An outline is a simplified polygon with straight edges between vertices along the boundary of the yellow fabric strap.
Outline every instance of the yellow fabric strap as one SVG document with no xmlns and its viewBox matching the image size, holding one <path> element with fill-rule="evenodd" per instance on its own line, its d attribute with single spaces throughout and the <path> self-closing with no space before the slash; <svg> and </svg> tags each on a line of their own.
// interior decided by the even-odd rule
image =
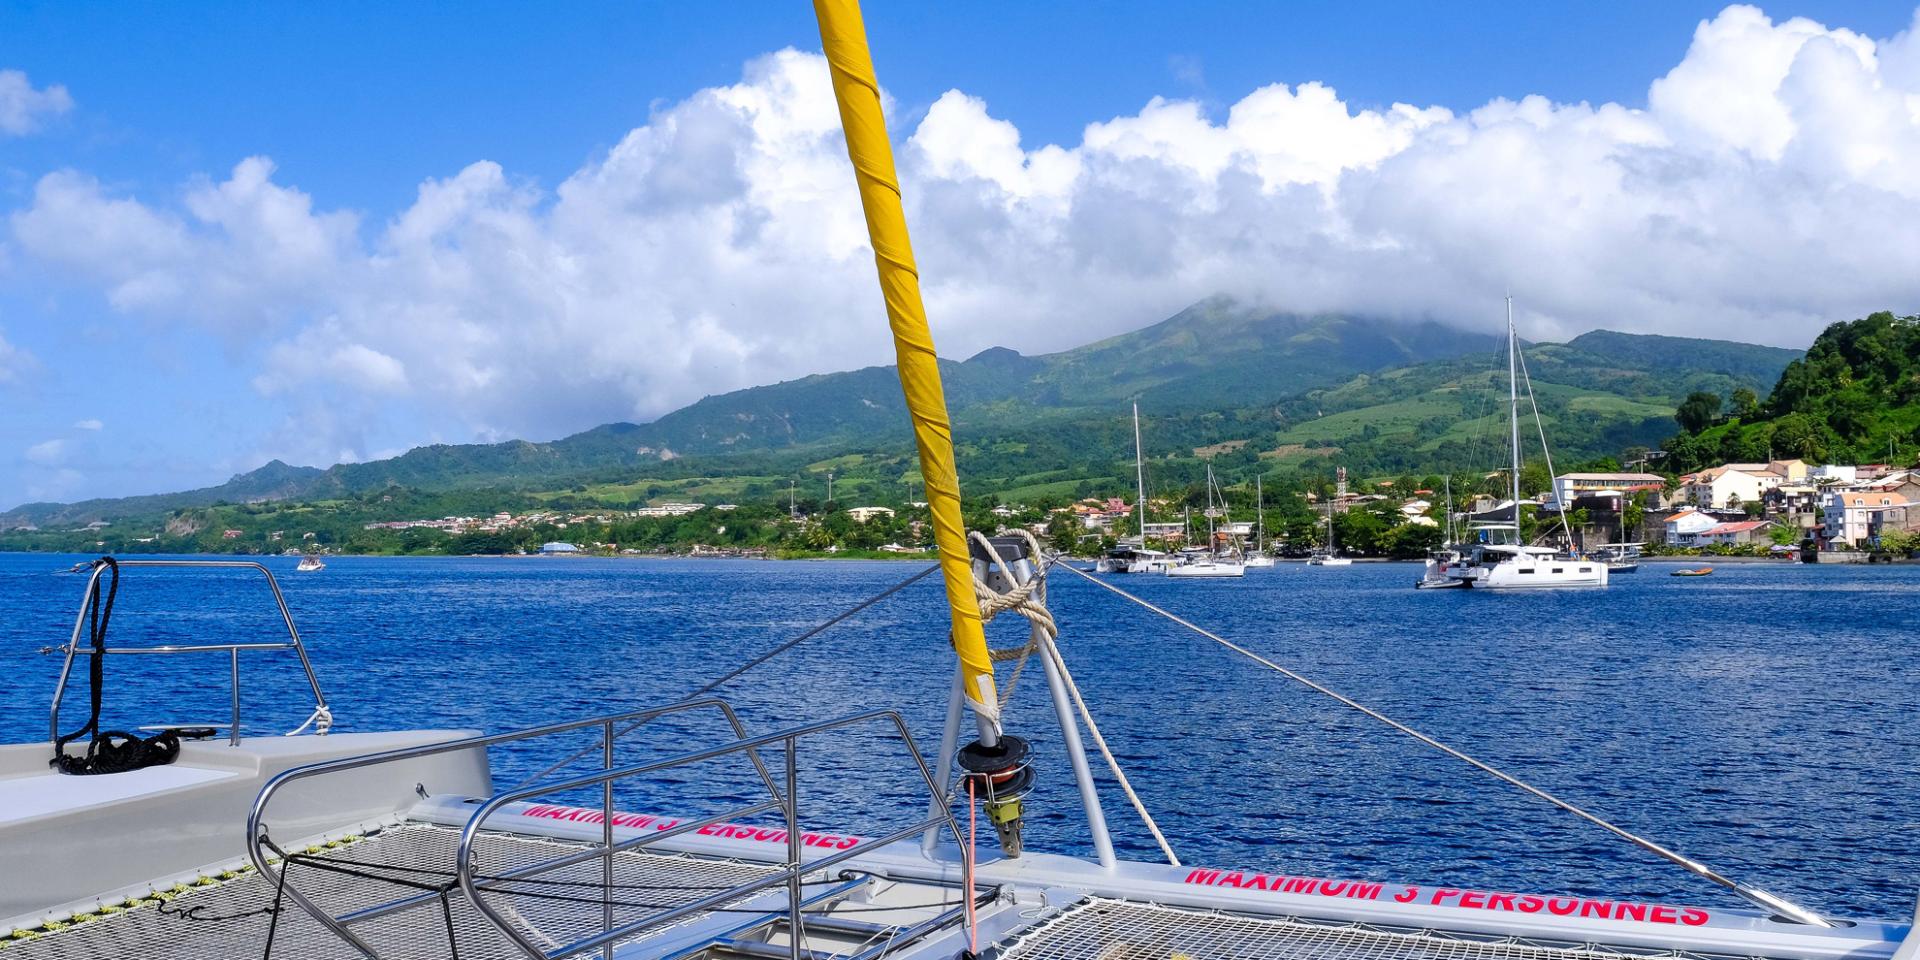
<svg viewBox="0 0 1920 960">
<path fill-rule="evenodd" d="M 816 0 L 814 4 L 850 156 L 853 163 L 895 346 L 900 380 L 913 425 L 951 616 L 953 644 L 962 666 L 965 695 L 977 714 L 997 721 L 998 709 L 991 661 L 974 592 L 946 403 L 936 356 L 925 312 L 880 98 L 857 0 Z"/>
</svg>

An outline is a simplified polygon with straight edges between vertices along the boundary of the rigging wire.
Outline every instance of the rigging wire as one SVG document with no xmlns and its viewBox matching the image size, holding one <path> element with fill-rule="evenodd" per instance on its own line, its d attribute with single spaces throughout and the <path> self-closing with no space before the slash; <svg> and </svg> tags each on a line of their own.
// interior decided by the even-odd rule
<svg viewBox="0 0 1920 960">
<path fill-rule="evenodd" d="M 1029 643 L 1021 649 L 1021 662 L 1024 666 L 1026 655 L 1038 647 L 1055 668 L 1121 789 L 1171 865 L 1182 865 L 1155 819 L 1137 793 L 1099 729 L 1055 643 L 1059 631 L 1051 612 L 1046 606 L 1047 580 L 1044 571 L 1054 563 L 1045 559 L 1039 541 L 1031 532 L 1023 529 L 1017 532 L 1026 539 L 1030 557 L 1038 561 L 1034 576 L 1003 594 L 975 575 L 974 588 L 981 606 L 983 624 L 990 621 L 1002 611 L 1013 610 L 1030 621 L 1035 628 Z M 969 538 L 984 550 L 1002 570 L 1012 571 L 1013 567 L 990 539 L 978 531 L 972 531 Z"/>
<path fill-rule="evenodd" d="M 711 692 L 717 688 L 874 605 L 939 570 L 938 564 L 923 569 L 845 610 L 799 635 L 693 691 L 681 699 L 693 699 Z M 510 790 L 518 790 L 546 777 L 605 746 L 603 738 L 595 741 L 515 784 Z M 618 739 L 649 722 L 649 718 L 634 721 L 614 733 L 613 739 Z"/>
<path fill-rule="evenodd" d="M 1738 883 L 1704 864 L 1614 824 L 1578 806 L 1388 716 L 1249 649 L 1217 635 L 1146 600 L 1066 564 L 1065 568 L 1094 584 L 1338 702 L 1503 781 L 1606 830 L 1697 875 L 1722 886 L 1756 904 L 1799 923 L 1822 927 L 1834 926 L 1814 912 L 1761 889 Z"/>
</svg>

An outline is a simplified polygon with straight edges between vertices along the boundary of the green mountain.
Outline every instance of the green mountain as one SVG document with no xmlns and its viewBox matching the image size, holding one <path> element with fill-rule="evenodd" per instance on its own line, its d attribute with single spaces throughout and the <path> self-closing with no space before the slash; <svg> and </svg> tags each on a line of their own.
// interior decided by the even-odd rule
<svg viewBox="0 0 1920 960">
<path fill-rule="evenodd" d="M 1109 414 L 1134 399 L 1160 414 L 1258 404 L 1336 383 L 1357 373 L 1492 349 L 1494 339 L 1433 323 L 1403 324 L 1338 315 L 1307 316 L 1247 309 L 1223 298 L 1210 298 L 1150 327 L 1060 353 L 1027 358 L 1007 348 L 993 348 L 962 362 L 941 361 L 950 414 L 960 430 L 998 431 L 1045 419 L 1095 412 Z M 816 376 L 709 397 L 638 428 L 634 435 L 650 455 L 677 457 L 869 443 L 875 436 L 910 440 L 902 395 L 892 365 Z"/>
<path fill-rule="evenodd" d="M 941 361 L 967 492 L 1023 496 L 1076 491 L 1088 481 L 1130 474 L 1133 445 L 1126 405 L 1140 401 L 1156 471 L 1171 483 L 1203 469 L 1193 450 L 1209 447 L 1223 473 L 1243 477 L 1255 470 L 1320 470 L 1331 455 L 1357 473 L 1480 468 L 1498 460 L 1481 447 L 1501 435 L 1505 396 L 1503 340 L 1427 322 L 1408 324 L 1338 315 L 1307 316 L 1249 309 L 1215 297 L 1145 329 L 1059 353 L 1030 357 L 997 347 L 961 362 Z M 314 469 L 275 462 L 214 487 L 180 493 L 68 504 L 28 504 L 0 514 L 0 528 L 67 526 L 231 503 L 391 499 L 394 489 L 420 494 L 480 491 L 550 502 L 629 503 L 665 495 L 774 498 L 792 477 L 835 471 L 850 491 L 897 488 L 918 478 L 907 419 L 893 368 L 889 366 L 814 376 L 705 398 L 648 424 L 611 423 L 557 441 L 425 446 L 387 460 Z M 1659 442 L 1672 432 L 1674 405 L 1691 391 L 1760 388 L 1778 378 L 1797 352 L 1735 343 L 1595 331 L 1564 344 L 1534 344 L 1526 351 L 1535 394 L 1556 449 L 1568 462 Z M 411 510 L 431 504 L 402 497 Z"/>
<path fill-rule="evenodd" d="M 1689 429 L 1667 443 L 1669 469 L 1687 470 L 1718 461 L 1763 461 L 1773 457 L 1800 457 L 1819 462 L 1913 462 L 1920 443 L 1920 316 L 1900 317 L 1881 311 L 1859 320 L 1830 325 L 1800 358 L 1786 365 L 1763 403 L 1756 395 L 1706 389 L 1687 397 Z"/>
</svg>

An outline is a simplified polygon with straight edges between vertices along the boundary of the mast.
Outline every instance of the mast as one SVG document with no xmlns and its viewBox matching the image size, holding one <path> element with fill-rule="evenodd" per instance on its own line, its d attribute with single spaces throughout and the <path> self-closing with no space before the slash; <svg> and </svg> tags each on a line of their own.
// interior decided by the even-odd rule
<svg viewBox="0 0 1920 960">
<path fill-rule="evenodd" d="M 1256 553 L 1264 553 L 1264 502 L 1260 476 L 1256 474 Z"/>
<path fill-rule="evenodd" d="M 1519 419 L 1517 385 L 1517 335 L 1512 316 L 1512 299 L 1510 293 L 1506 297 L 1506 315 L 1509 338 L 1510 415 L 1512 460 L 1511 469 L 1511 489 L 1513 505 L 1514 541 L 1516 547 L 1521 546 L 1521 516 L 1520 493 L 1521 450 L 1518 425 Z"/>
<path fill-rule="evenodd" d="M 1207 467 L 1207 486 L 1208 504 L 1206 512 L 1208 524 L 1208 537 L 1209 557 L 1216 559 L 1218 555 L 1215 528 L 1214 477 L 1210 462 Z"/>
<path fill-rule="evenodd" d="M 1142 549 L 1146 547 L 1146 498 L 1144 482 L 1144 462 L 1138 414 L 1138 406 L 1137 402 L 1132 405 L 1133 425 L 1136 443 L 1137 501 L 1136 510 Z"/>
<path fill-rule="evenodd" d="M 970 553 L 961 508 L 950 421 L 933 342 L 926 315 L 881 100 L 859 8 L 854 0 L 816 0 L 815 7 L 825 54 L 864 213 L 896 353 L 899 378 L 912 424 L 948 602 L 952 644 L 960 660 L 962 694 L 973 710 L 983 743 L 990 747 L 1000 739 L 1000 718 L 992 664 L 974 591 Z"/>
<path fill-rule="evenodd" d="M 1332 557 L 1337 555 L 1337 546 L 1335 540 L 1335 532 L 1333 500 L 1329 499 L 1327 503 L 1327 525 L 1328 529 L 1327 556 Z"/>
</svg>

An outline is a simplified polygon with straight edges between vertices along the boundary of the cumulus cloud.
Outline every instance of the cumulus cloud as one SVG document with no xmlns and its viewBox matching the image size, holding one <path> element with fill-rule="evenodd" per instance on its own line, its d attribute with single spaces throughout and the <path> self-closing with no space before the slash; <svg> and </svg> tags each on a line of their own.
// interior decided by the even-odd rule
<svg viewBox="0 0 1920 960">
<path fill-rule="evenodd" d="M 1503 288 L 1515 290 L 1529 337 L 1563 336 L 1599 326 L 1803 345 L 1824 323 L 1880 308 L 1912 309 L 1920 289 L 1920 148 L 1920 30 L 1882 41 L 1799 18 L 1777 23 L 1753 7 L 1733 6 L 1700 25 L 1682 62 L 1650 85 L 1646 108 L 1516 97 L 1461 111 L 1410 104 L 1360 109 L 1310 77 L 1253 90 L 1219 115 L 1194 101 L 1156 98 L 1134 114 L 1091 121 L 1077 144 L 1034 146 L 979 98 L 949 90 L 899 135 L 898 156 L 936 338 L 950 356 L 1002 343 L 1029 351 L 1061 348 L 1150 323 L 1207 294 L 1226 293 L 1281 309 L 1422 317 L 1493 326 Z M 178 205 L 124 195 L 77 171 L 49 173 L 9 221 L 18 250 L 131 314 L 205 324 L 259 350 L 258 391 L 301 400 L 280 436 L 311 438 L 306 460 L 366 455 L 370 425 L 395 403 L 457 410 L 474 436 L 554 435 L 612 418 L 650 418 L 711 392 L 891 359 L 862 222 L 822 58 L 790 49 L 748 63 L 740 81 L 672 103 L 550 191 L 485 161 L 422 183 L 409 207 L 378 225 L 320 207 L 255 157 L 221 180 L 190 183 Z"/>
<path fill-rule="evenodd" d="M 72 109 L 73 101 L 65 87 L 58 84 L 36 89 L 24 72 L 12 69 L 0 70 L 0 136 L 20 136 L 36 132 L 46 118 L 63 114 Z"/>
<path fill-rule="evenodd" d="M 66 451 L 66 440 L 54 438 L 31 445 L 24 452 L 24 457 L 31 463 L 42 465 L 57 465 L 64 459 Z"/>
</svg>

